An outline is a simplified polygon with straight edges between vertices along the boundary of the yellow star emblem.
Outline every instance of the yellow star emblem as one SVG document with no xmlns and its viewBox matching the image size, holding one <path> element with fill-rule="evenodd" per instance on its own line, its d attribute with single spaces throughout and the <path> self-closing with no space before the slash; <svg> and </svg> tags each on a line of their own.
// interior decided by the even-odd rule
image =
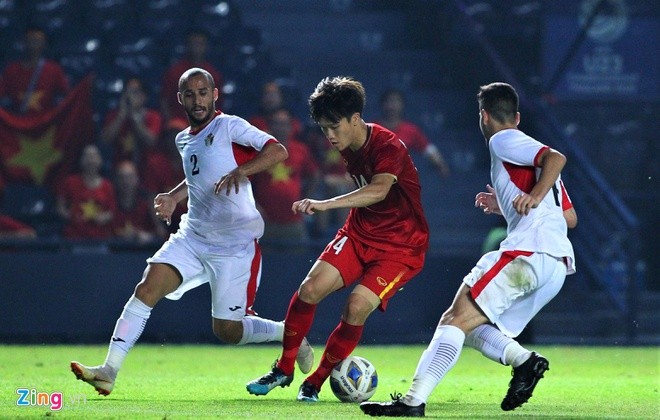
<svg viewBox="0 0 660 420">
<path fill-rule="evenodd" d="M 330 149 L 326 152 L 325 159 L 326 163 L 331 164 L 337 163 L 338 162 L 342 159 L 341 155 L 339 151 L 335 149 Z"/>
<path fill-rule="evenodd" d="M 19 152 L 9 158 L 7 162 L 7 167 L 27 167 L 36 183 L 41 185 L 48 170 L 52 164 L 59 162 L 62 156 L 62 151 L 54 147 L 55 135 L 56 128 L 53 124 L 41 137 L 35 138 L 20 134 L 18 136 L 20 147 Z"/>
<path fill-rule="evenodd" d="M 131 236 L 135 234 L 136 230 L 135 226 L 133 225 L 131 221 L 127 221 L 124 226 L 123 225 L 119 231 L 119 236 Z"/>
<path fill-rule="evenodd" d="M 292 168 L 287 166 L 282 162 L 280 162 L 270 169 L 271 179 L 272 177 L 272 182 L 285 182 L 290 180 L 291 176 Z"/>
<path fill-rule="evenodd" d="M 43 91 L 33 91 L 27 101 L 27 108 L 25 109 L 31 110 L 38 111 L 36 112 L 42 111 L 41 103 L 41 99 L 44 93 Z M 20 97 L 21 104 L 23 101 L 25 96 L 24 92 Z"/>
<path fill-rule="evenodd" d="M 91 199 L 87 201 L 80 204 L 80 206 L 82 213 L 83 220 L 91 220 L 95 219 L 98 214 L 100 213 L 100 209 L 98 205 L 95 201 Z"/>
<path fill-rule="evenodd" d="M 133 153 L 135 150 L 136 146 L 136 142 L 134 137 L 132 133 L 128 133 L 122 138 L 121 139 L 121 149 L 123 153 Z"/>
</svg>

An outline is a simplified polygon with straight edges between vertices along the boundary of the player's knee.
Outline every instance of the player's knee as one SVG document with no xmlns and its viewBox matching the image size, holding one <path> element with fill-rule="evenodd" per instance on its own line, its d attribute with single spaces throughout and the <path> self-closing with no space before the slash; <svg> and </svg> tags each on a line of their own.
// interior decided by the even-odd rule
<svg viewBox="0 0 660 420">
<path fill-rule="evenodd" d="M 144 272 L 142 279 L 135 289 L 135 293 L 136 297 L 149 306 L 154 307 L 158 301 L 170 293 L 176 290 L 181 282 L 181 280 L 177 272 L 169 266 L 164 264 L 149 264 Z"/>
<path fill-rule="evenodd" d="M 221 341 L 228 344 L 238 344 L 241 340 L 243 333 L 243 329 L 241 321 L 234 321 L 213 319 L 213 332 L 216 337 Z"/>
<path fill-rule="evenodd" d="M 367 300 L 358 296 L 351 294 L 348 299 L 344 311 L 344 321 L 352 325 L 363 325 L 371 312 L 374 310 Z"/>
<path fill-rule="evenodd" d="M 314 304 L 318 304 L 322 299 L 324 295 L 314 282 L 310 281 L 304 281 L 299 288 L 298 295 L 300 299 L 307 303 Z"/>
<path fill-rule="evenodd" d="M 439 324 L 442 325 L 452 325 L 458 319 L 458 315 L 456 311 L 453 306 L 452 306 L 443 313 L 440 319 Z"/>
<path fill-rule="evenodd" d="M 156 304 L 164 295 L 159 289 L 152 284 L 143 280 L 136 286 L 134 294 L 140 301 L 153 308 Z"/>
</svg>

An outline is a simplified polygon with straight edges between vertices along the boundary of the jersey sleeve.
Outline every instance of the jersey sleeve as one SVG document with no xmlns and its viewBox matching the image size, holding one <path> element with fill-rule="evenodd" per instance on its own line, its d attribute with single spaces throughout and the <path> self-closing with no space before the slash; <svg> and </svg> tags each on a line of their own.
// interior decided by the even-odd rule
<svg viewBox="0 0 660 420">
<path fill-rule="evenodd" d="M 548 148 L 547 146 L 528 136 L 512 137 L 502 137 L 494 136 L 490 142 L 490 146 L 495 155 L 499 157 L 502 161 L 521 166 L 536 166 L 537 158 L 540 152 Z"/>
<path fill-rule="evenodd" d="M 402 139 L 409 149 L 421 152 L 425 152 L 430 144 L 430 142 L 424 132 L 417 126 L 411 123 L 409 125 L 409 141 Z"/>
<path fill-rule="evenodd" d="M 573 208 L 573 204 L 569 196 L 562 180 L 560 178 L 559 180 L 559 185 L 560 185 L 562 201 L 561 200 L 562 206 L 562 210 L 565 211 L 570 209 Z"/>
<path fill-rule="evenodd" d="M 398 178 L 402 169 L 401 161 L 405 159 L 408 153 L 405 144 L 398 138 L 391 141 L 383 142 L 376 150 L 372 157 L 373 161 L 374 175 L 379 174 L 391 174 Z"/>
<path fill-rule="evenodd" d="M 235 116 L 228 121 L 231 141 L 242 146 L 254 148 L 259 151 L 263 149 L 264 146 L 272 140 L 276 140 L 273 136 L 255 127 L 242 118 Z"/>
</svg>

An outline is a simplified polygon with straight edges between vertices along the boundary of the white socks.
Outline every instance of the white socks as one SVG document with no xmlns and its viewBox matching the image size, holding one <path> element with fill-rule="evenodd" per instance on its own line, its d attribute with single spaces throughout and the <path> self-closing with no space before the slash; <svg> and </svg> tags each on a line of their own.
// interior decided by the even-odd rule
<svg viewBox="0 0 660 420">
<path fill-rule="evenodd" d="M 515 368 L 519 366 L 523 363 L 531 356 L 531 352 L 523 347 L 517 342 L 511 338 L 503 334 L 500 330 L 489 324 L 483 324 L 473 330 L 465 339 L 465 345 L 473 348 L 479 351 L 488 358 L 504 365 L 510 365 Z"/>
<path fill-rule="evenodd" d="M 242 319 L 243 329 L 243 335 L 241 339 L 237 344 L 240 345 L 251 343 L 259 343 L 275 341 L 280 342 L 283 340 L 284 328 L 284 321 L 275 321 L 249 315 L 251 316 L 246 316 Z"/>
<path fill-rule="evenodd" d="M 112 368 L 115 373 L 119 370 L 128 352 L 138 339 L 143 331 L 151 312 L 152 308 L 146 305 L 133 295 L 126 304 L 119 319 L 117 320 L 104 365 Z"/>
<path fill-rule="evenodd" d="M 412 384 L 406 395 L 403 399 L 403 402 L 409 405 L 416 406 L 426 402 L 433 389 L 437 386 L 446 373 L 452 368 L 458 359 L 465 339 L 465 335 L 461 329 L 450 325 L 438 326 L 432 339 L 427 348 L 423 353 L 418 363 Z"/>
</svg>

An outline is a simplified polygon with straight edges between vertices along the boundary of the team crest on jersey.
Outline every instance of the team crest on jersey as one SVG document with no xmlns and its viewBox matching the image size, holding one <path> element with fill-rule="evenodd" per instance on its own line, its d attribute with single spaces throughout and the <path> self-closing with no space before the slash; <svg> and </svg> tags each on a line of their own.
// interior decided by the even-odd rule
<svg viewBox="0 0 660 420">
<path fill-rule="evenodd" d="M 211 146 L 214 140 L 214 137 L 213 133 L 210 133 L 206 136 L 205 141 L 205 145 L 207 146 Z"/>
</svg>

